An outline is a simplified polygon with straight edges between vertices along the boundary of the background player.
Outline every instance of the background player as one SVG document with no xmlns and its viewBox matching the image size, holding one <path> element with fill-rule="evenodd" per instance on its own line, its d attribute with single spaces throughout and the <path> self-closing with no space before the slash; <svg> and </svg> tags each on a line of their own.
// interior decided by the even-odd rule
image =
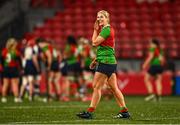
<svg viewBox="0 0 180 125">
<path fill-rule="evenodd" d="M 7 40 L 6 46 L 2 51 L 2 55 L 1 53 L 2 58 L 3 72 L 3 80 L 2 93 L 2 97 L 1 102 L 5 103 L 7 100 L 6 98 L 8 90 L 9 84 L 12 86 L 12 90 L 14 95 L 14 102 L 19 102 L 19 97 L 18 99 L 19 93 L 18 85 L 19 83 L 19 73 L 21 65 L 20 53 L 17 49 L 17 43 L 16 39 L 12 38 L 11 38 Z"/>
<path fill-rule="evenodd" d="M 22 84 L 20 90 L 20 98 L 21 100 L 24 93 L 25 87 L 26 89 L 27 83 L 29 86 L 29 101 L 32 101 L 33 99 L 34 83 L 35 85 L 36 79 L 35 81 L 36 77 L 38 71 L 39 73 L 40 69 L 38 61 L 38 56 L 35 49 L 35 43 L 34 39 L 29 39 L 24 49 L 24 55 L 22 59 L 22 63 L 24 70 L 24 75 L 22 79 Z"/>
<path fill-rule="evenodd" d="M 149 96 L 148 95 L 145 99 L 145 101 L 148 101 L 157 98 L 155 99 L 159 100 L 161 99 L 162 91 L 162 76 L 164 60 L 163 52 L 160 46 L 160 44 L 159 40 L 155 39 L 152 39 L 150 42 L 148 57 L 145 61 L 143 65 L 143 69 L 145 70 L 148 69 L 147 73 L 145 75 L 144 81 L 145 79 L 145 84 L 147 88 Z M 153 87 L 151 81 L 152 76 L 155 80 L 156 90 L 157 90 L 157 94 L 153 91 Z"/>
</svg>

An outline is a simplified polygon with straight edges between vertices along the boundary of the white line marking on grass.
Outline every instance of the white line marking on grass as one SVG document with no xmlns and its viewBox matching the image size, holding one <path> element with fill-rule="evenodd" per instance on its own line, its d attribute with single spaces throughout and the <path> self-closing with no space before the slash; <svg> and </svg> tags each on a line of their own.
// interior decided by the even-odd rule
<svg viewBox="0 0 180 125">
<path fill-rule="evenodd" d="M 93 123 L 96 122 L 104 122 L 102 124 L 107 122 L 110 120 L 108 119 L 96 119 L 88 120 L 80 119 L 76 119 L 78 120 L 74 120 L 62 121 L 34 121 L 20 122 L 11 122 L 7 124 L 72 124 L 81 122 L 82 125 L 84 121 L 85 122 L 87 123 L 88 122 L 92 124 L 93 121 Z M 140 119 L 143 120 L 148 120 L 150 121 L 153 120 L 151 121 L 156 120 L 162 120 L 171 119 L 175 120 L 180 119 L 180 117 L 173 117 L 171 118 L 160 118 L 154 119 L 156 118 L 148 119 Z M 114 120 L 119 120 L 117 119 L 111 119 Z M 132 121 L 134 120 L 132 119 L 131 119 Z"/>
<path fill-rule="evenodd" d="M 102 120 L 104 119 L 100 120 L 94 119 L 90 120 L 78 119 L 80 120 L 75 120 L 61 121 L 40 121 L 42 122 L 38 121 L 34 121 L 22 122 L 12 122 L 9 124 L 49 124 L 62 123 L 73 123 L 86 122 L 106 122 L 110 120 L 104 120 L 106 119 Z"/>
<path fill-rule="evenodd" d="M 0 108 L 1 109 L 32 109 L 36 108 L 34 109 L 39 108 L 37 109 L 44 108 L 81 108 L 82 107 L 83 108 L 88 106 L 84 105 L 61 105 L 59 106 L 5 106 Z"/>
<path fill-rule="evenodd" d="M 168 118 L 146 118 L 142 120 L 170 120 L 168 119 L 177 120 L 178 119 L 179 121 L 180 117 L 170 117 Z"/>
</svg>

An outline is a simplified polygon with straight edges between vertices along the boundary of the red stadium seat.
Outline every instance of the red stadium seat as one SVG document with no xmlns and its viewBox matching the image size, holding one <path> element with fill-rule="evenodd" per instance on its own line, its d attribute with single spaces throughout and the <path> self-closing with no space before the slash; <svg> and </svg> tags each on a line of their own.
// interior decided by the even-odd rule
<svg viewBox="0 0 180 125">
<path fill-rule="evenodd" d="M 131 54 L 133 54 L 132 57 L 136 59 L 140 59 L 143 58 L 144 54 L 143 56 L 143 50 L 136 50 Z"/>
<path fill-rule="evenodd" d="M 131 21 L 133 22 L 129 24 L 128 28 L 133 29 L 140 29 L 140 23 L 137 21 Z"/>
<path fill-rule="evenodd" d="M 42 7 L 49 8 L 50 7 L 51 8 L 56 6 L 58 2 L 56 1 L 58 0 L 31 0 L 31 6 L 36 8 L 37 7 Z"/>
<path fill-rule="evenodd" d="M 171 54 L 169 56 L 173 58 L 175 58 L 179 57 L 178 52 L 177 50 L 171 50 L 169 54 Z"/>
<path fill-rule="evenodd" d="M 149 30 L 152 26 L 150 21 L 142 21 L 144 22 L 140 22 L 140 26 L 142 27 L 142 29 L 148 28 Z"/>
<path fill-rule="evenodd" d="M 156 21 L 152 22 L 152 28 L 162 28 L 162 22 L 160 21 Z"/>
</svg>

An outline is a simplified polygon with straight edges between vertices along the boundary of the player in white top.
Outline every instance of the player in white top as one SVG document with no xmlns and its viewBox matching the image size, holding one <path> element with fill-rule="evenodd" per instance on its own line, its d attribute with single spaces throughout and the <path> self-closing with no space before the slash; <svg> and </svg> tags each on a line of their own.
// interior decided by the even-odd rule
<svg viewBox="0 0 180 125">
<path fill-rule="evenodd" d="M 24 49 L 24 55 L 22 59 L 22 63 L 24 71 L 24 76 L 22 78 L 22 84 L 20 90 L 20 97 L 21 99 L 23 95 L 26 87 L 29 83 L 29 101 L 32 101 L 33 99 L 33 90 L 34 86 L 33 88 L 35 82 L 35 78 L 38 73 L 40 70 L 40 68 L 38 62 L 38 52 L 37 48 L 38 49 L 33 39 L 29 39 L 31 40 L 28 40 L 26 45 Z"/>
</svg>

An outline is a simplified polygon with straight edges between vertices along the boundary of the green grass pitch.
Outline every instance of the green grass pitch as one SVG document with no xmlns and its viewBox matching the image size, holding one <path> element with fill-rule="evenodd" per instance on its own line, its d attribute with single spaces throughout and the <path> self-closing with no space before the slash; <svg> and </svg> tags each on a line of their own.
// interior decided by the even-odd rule
<svg viewBox="0 0 180 125">
<path fill-rule="evenodd" d="M 76 115 L 79 111 L 85 110 L 88 106 L 90 102 L 78 102 L 74 101 L 68 102 L 52 102 L 48 103 L 40 102 L 31 102 L 26 101 L 22 103 L 16 104 L 11 99 L 7 104 L 0 103 L 0 123 L 3 124 L 176 124 L 180 123 L 180 97 L 163 97 L 161 102 L 145 102 L 143 97 L 129 96 L 125 97 L 129 110 L 131 114 L 132 118 L 127 120 L 121 119 L 113 119 L 112 116 L 116 114 L 119 110 L 117 105 L 114 100 L 102 100 L 98 106 L 94 116 L 94 119 L 90 120 L 85 120 L 77 118 Z"/>
</svg>

